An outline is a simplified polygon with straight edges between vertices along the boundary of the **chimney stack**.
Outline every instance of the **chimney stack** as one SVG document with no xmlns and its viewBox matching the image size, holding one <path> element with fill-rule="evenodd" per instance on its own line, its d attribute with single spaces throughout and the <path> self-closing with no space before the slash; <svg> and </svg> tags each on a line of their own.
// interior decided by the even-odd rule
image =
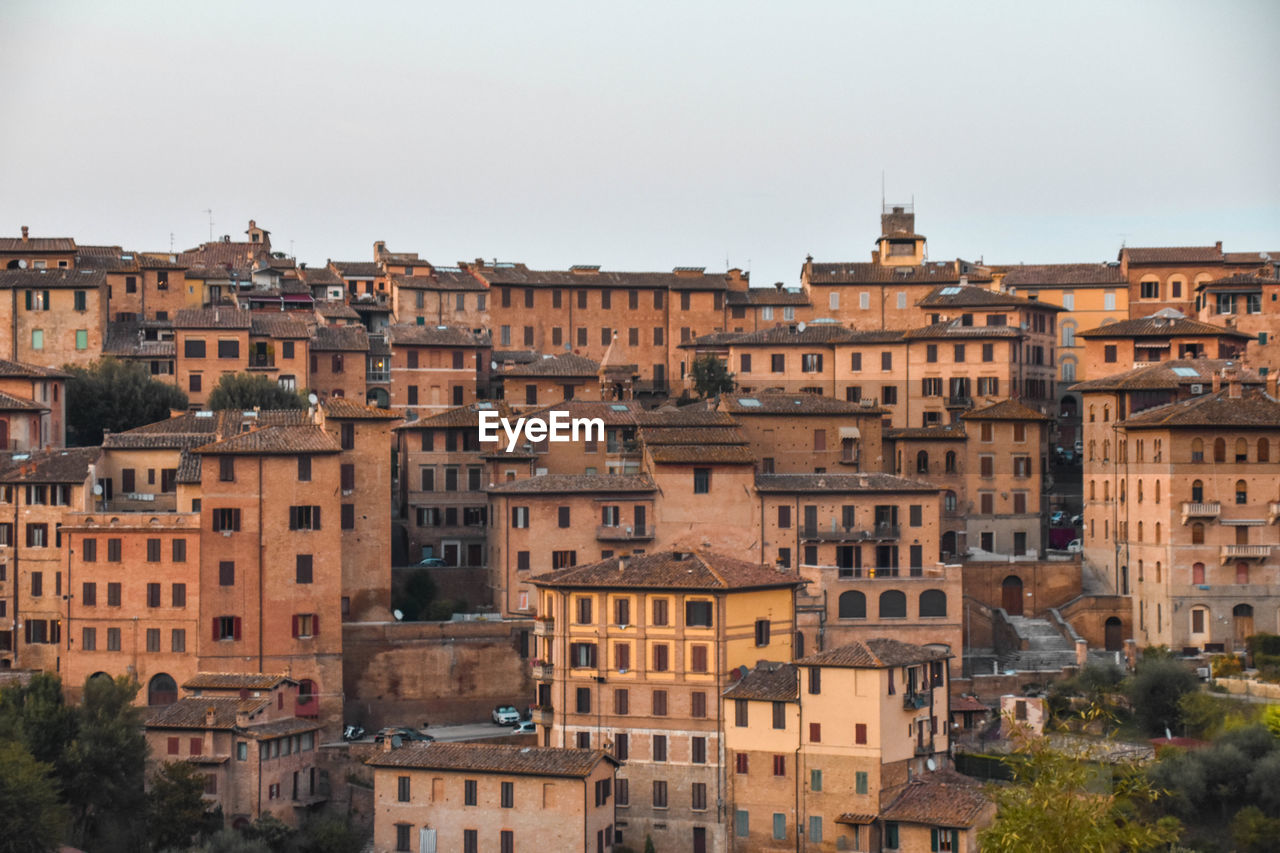
<svg viewBox="0 0 1280 853">
<path fill-rule="evenodd" d="M 207 706 L 205 714 L 205 726 L 211 727 L 215 724 L 216 718 L 216 709 L 212 706 Z"/>
<path fill-rule="evenodd" d="M 1242 384 L 1239 371 L 1235 369 L 1230 369 L 1227 373 L 1226 377 L 1228 382 L 1228 394 L 1230 398 L 1237 399 L 1241 397 Z"/>
<path fill-rule="evenodd" d="M 21 238 L 24 243 L 28 242 L 29 236 L 29 231 L 28 226 L 23 225 L 21 228 Z"/>
<path fill-rule="evenodd" d="M 1212 392 L 1217 394 L 1221 389 L 1221 373 L 1215 370 L 1212 375 Z"/>
</svg>

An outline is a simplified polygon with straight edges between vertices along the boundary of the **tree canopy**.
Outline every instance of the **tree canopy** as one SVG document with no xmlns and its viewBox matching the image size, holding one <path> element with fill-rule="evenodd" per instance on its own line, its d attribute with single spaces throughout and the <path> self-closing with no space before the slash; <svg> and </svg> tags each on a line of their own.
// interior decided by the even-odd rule
<svg viewBox="0 0 1280 853">
<path fill-rule="evenodd" d="M 120 432 L 168 418 L 172 409 L 185 410 L 188 405 L 187 395 L 174 386 L 154 379 L 142 364 L 104 357 L 86 367 L 69 365 L 64 368 L 69 375 L 66 391 L 66 416 L 68 431 L 67 444 L 74 446 L 92 446 L 101 444 L 104 431 Z"/>
<path fill-rule="evenodd" d="M 301 409 L 307 406 L 307 400 L 298 393 L 285 388 L 265 375 L 242 373 L 229 373 L 223 375 L 209 395 L 207 406 L 213 410 L 226 409 L 249 410 L 256 409 Z"/>
<path fill-rule="evenodd" d="M 735 378 L 723 361 L 710 353 L 696 358 L 692 365 L 692 374 L 696 393 L 703 399 L 732 391 L 735 386 Z"/>
<path fill-rule="evenodd" d="M 42 853 L 57 849 L 65 833 L 68 812 L 60 799 L 53 766 L 35 760 L 24 744 L 15 740 L 0 740 L 0 828 L 0 853 Z"/>
</svg>

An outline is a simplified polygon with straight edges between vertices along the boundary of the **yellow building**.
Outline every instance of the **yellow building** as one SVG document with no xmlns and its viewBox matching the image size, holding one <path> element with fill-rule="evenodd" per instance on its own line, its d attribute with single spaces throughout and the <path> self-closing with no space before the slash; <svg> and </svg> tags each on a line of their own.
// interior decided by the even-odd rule
<svg viewBox="0 0 1280 853">
<path fill-rule="evenodd" d="M 639 849 L 650 835 L 659 850 L 724 850 L 729 840 L 723 801 L 724 782 L 721 693 L 736 673 L 764 658 L 790 660 L 793 652 L 795 589 L 802 581 L 794 574 L 714 554 L 665 551 L 578 566 L 532 578 L 538 594 L 535 661 L 538 737 L 543 746 L 608 749 L 623 765 L 618 772 L 615 841 Z"/>
</svg>

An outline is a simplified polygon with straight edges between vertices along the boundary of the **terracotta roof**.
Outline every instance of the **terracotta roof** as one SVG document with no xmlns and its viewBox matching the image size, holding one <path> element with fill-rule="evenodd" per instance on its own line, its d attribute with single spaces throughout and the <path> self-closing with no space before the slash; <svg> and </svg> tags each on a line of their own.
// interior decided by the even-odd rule
<svg viewBox="0 0 1280 853">
<path fill-rule="evenodd" d="M 790 663 L 762 662 L 748 672 L 740 679 L 729 686 L 722 694 L 727 699 L 737 699 L 771 701 L 798 701 L 798 669 Z"/>
<path fill-rule="evenodd" d="M 757 474 L 755 480 L 757 491 L 763 493 L 824 492 L 846 493 L 860 492 L 938 492 L 940 487 L 923 481 L 911 480 L 884 473 L 851 474 L 831 473 L 813 474 L 794 473 L 790 474 Z"/>
<path fill-rule="evenodd" d="M 328 418 L 340 420 L 400 420 L 400 416 L 388 410 L 368 405 L 341 397 L 330 397 L 324 401 L 320 405 Z"/>
<path fill-rule="evenodd" d="M 69 378 L 69 374 L 63 371 L 43 366 L 20 362 L 0 359 L 0 378 L 64 379 Z"/>
<path fill-rule="evenodd" d="M 528 363 L 517 363 L 503 370 L 502 376 L 511 378 L 528 377 L 594 377 L 599 373 L 600 363 L 574 353 L 564 353 L 559 355 L 546 356 Z"/>
<path fill-rule="evenodd" d="M 950 712 L 987 712 L 991 710 L 988 706 L 984 704 L 972 696 L 966 695 L 951 698 L 949 708 Z"/>
<path fill-rule="evenodd" d="M 539 359 L 543 356 L 539 353 L 531 350 L 494 350 L 491 355 L 492 360 L 496 362 L 500 365 L 509 363 L 520 364 L 530 363 Z"/>
<path fill-rule="evenodd" d="M 1101 285 L 1106 286 L 1127 285 L 1127 280 L 1121 273 L 1117 263 L 1079 263 L 1069 264 L 1021 265 L 1005 267 L 1003 285 L 1011 287 L 1053 287 L 1068 286 L 1073 287 Z"/>
<path fill-rule="evenodd" d="M 678 347 L 695 349 L 706 348 L 726 348 L 745 333 L 741 332 L 714 332 L 698 336 L 689 341 L 679 344 Z"/>
<path fill-rule="evenodd" d="M 262 723 L 253 723 L 240 729 L 243 734 L 254 739 L 262 740 L 319 730 L 321 726 L 320 722 L 296 717 L 289 717 Z"/>
<path fill-rule="evenodd" d="M 1036 307 L 1056 312 L 1066 310 L 1059 306 L 1044 302 L 1023 298 L 1010 293 L 991 290 L 984 287 L 971 285 L 965 286 L 936 288 L 916 304 L 923 308 L 931 307 L 1012 308 L 1023 308 Z"/>
<path fill-rule="evenodd" d="M 310 347 L 313 352 L 347 351 L 354 352 L 367 352 L 369 348 L 369 337 L 363 324 L 350 324 L 348 325 L 321 325 L 316 327 L 312 333 Z"/>
<path fill-rule="evenodd" d="M 1274 286 L 1280 284 L 1280 279 L 1261 276 L 1255 273 L 1237 273 L 1198 284 L 1196 290 L 1216 291 L 1221 290 L 1258 290 L 1265 286 Z"/>
<path fill-rule="evenodd" d="M 316 300 L 313 306 L 317 314 L 326 319 L 341 319 L 358 320 L 360 315 L 345 302 L 334 300 Z"/>
<path fill-rule="evenodd" d="M 1249 339 L 1254 337 L 1238 330 L 1202 322 L 1182 316 L 1177 317 L 1153 315 L 1146 317 L 1123 320 L 1093 329 L 1079 332 L 1077 336 L 1089 339 L 1129 338 L 1144 337 L 1222 336 Z"/>
<path fill-rule="evenodd" d="M 961 414 L 962 418 L 968 420 L 1001 420 L 1024 421 L 1028 420 L 1043 421 L 1049 421 L 1053 419 L 1013 399 L 1007 399 L 977 408 Z"/>
<path fill-rule="evenodd" d="M 725 343 L 741 346 L 783 344 L 818 344 L 851 343 L 857 340 L 858 333 L 847 327 L 834 323 L 806 323 L 801 331 L 799 323 L 778 325 L 773 328 L 735 334 L 731 337 L 725 336 Z"/>
<path fill-rule="evenodd" d="M 254 698 L 242 699 L 235 697 L 201 696 L 183 698 L 174 703 L 159 707 L 152 711 L 145 721 L 146 728 L 231 730 L 236 728 L 237 713 L 257 714 L 271 705 L 268 698 Z M 207 713 L 210 708 L 215 713 L 212 722 L 207 721 Z"/>
<path fill-rule="evenodd" d="M 488 346 L 490 342 L 487 336 L 478 336 L 469 329 L 446 326 L 422 326 L 407 324 L 394 324 L 389 327 L 389 339 L 394 346 L 440 346 L 473 347 Z"/>
<path fill-rule="evenodd" d="M 878 416 L 885 413 L 884 409 L 815 394 L 792 394 L 772 392 L 750 394 L 741 393 L 721 395 L 720 404 L 722 409 L 736 416 L 767 415 L 806 416 L 829 416 L 836 415 L 859 416 Z M 744 404 L 743 400 L 750 400 L 755 404 Z"/>
<path fill-rule="evenodd" d="M 1238 367 L 1238 361 L 1215 359 L 1178 359 L 1136 368 L 1108 376 L 1075 384 L 1069 390 L 1082 392 L 1099 391 L 1176 389 L 1180 386 L 1194 384 L 1208 385 L 1212 383 L 1214 374 L 1225 368 L 1233 367 L 1239 370 L 1242 383 L 1246 385 L 1261 385 L 1264 381 L 1256 372 Z"/>
<path fill-rule="evenodd" d="M 950 770 L 943 769 L 912 779 L 887 807 L 882 810 L 880 816 L 882 820 L 944 827 L 965 828 L 975 827 L 992 805 L 978 781 Z"/>
<path fill-rule="evenodd" d="M 201 483 L 202 463 L 202 456 L 190 452 L 185 449 L 181 452 L 176 474 L 176 482 L 182 484 L 197 484 Z"/>
<path fill-rule="evenodd" d="M 990 282 L 990 276 L 982 271 L 972 269 L 967 272 L 958 271 L 955 262 L 930 262 L 917 266 L 889 266 L 872 263 L 847 262 L 843 263 L 813 263 L 809 282 L 818 284 L 865 283 L 937 284 L 958 283 L 962 275 L 972 282 Z"/>
<path fill-rule="evenodd" d="M 331 266 L 336 269 L 344 278 L 374 278 L 382 274 L 381 266 L 375 262 L 353 262 L 331 261 Z"/>
<path fill-rule="evenodd" d="M 174 319 L 174 328 L 209 329 L 251 329 L 253 322 L 253 314 L 249 311 L 228 307 L 194 308 L 182 309 L 177 312 Z"/>
<path fill-rule="evenodd" d="M 886 638 L 876 638 L 843 646 L 811 655 L 796 661 L 796 665 L 807 665 L 861 668 L 883 668 L 908 665 L 952 658 L 951 654 L 945 651 Z"/>
<path fill-rule="evenodd" d="M 436 290 L 453 292 L 458 291 L 488 291 L 486 285 L 468 273 L 460 270 L 444 268 L 432 268 L 431 274 L 410 276 L 392 275 L 391 280 L 394 287 L 411 290 Z"/>
<path fill-rule="evenodd" d="M 196 266 L 188 269 L 185 275 L 186 279 L 211 280 L 220 280 L 247 282 L 251 279 L 253 270 L 248 266 L 235 267 L 231 266 L 220 266 L 212 267 Z"/>
<path fill-rule="evenodd" d="M 0 474 L 0 481 L 12 483 L 66 483 L 75 484 L 84 482 L 88 475 L 89 466 L 98 460 L 101 449 L 97 447 L 84 447 L 26 453 L 11 453 L 4 457 L 10 467 Z"/>
<path fill-rule="evenodd" d="M 49 407 L 39 404 L 32 400 L 19 397 L 0 391 L 0 411 L 33 411 L 37 412 L 46 411 L 50 411 Z"/>
<path fill-rule="evenodd" d="M 540 586 L 571 588 L 616 588 L 686 589 L 714 591 L 803 586 L 806 581 L 795 574 L 717 554 L 662 551 L 629 557 L 626 561 L 613 558 L 535 576 L 531 582 Z"/>
<path fill-rule="evenodd" d="M 73 238 L 42 238 L 0 237 L 0 252 L 76 252 L 76 245 Z"/>
<path fill-rule="evenodd" d="M 236 689 L 259 690 L 269 690 L 285 683 L 296 685 L 296 681 L 284 674 L 238 673 L 200 672 L 183 683 L 182 687 L 187 690 L 206 689 L 218 689 L 229 690 Z"/>
<path fill-rule="evenodd" d="M 339 453 L 341 448 L 318 426 L 308 425 L 304 426 L 269 426 L 251 430 L 196 448 L 193 452 L 210 454 L 263 455 L 289 455 L 301 453 Z"/>
<path fill-rule="evenodd" d="M 1130 264 L 1188 264 L 1192 263 L 1209 264 L 1221 263 L 1224 258 L 1220 246 L 1207 246 L 1203 247 L 1123 247 L 1119 255 L 1123 258 L 1126 254 Z"/>
<path fill-rule="evenodd" d="M 602 750 L 442 742 L 412 742 L 386 752 L 375 753 L 366 763 L 374 767 L 446 770 L 507 775 L 542 776 L 582 778 L 589 776 L 602 760 L 617 767 L 617 762 Z"/>
<path fill-rule="evenodd" d="M 458 428 L 477 427 L 479 423 L 479 413 L 481 409 L 496 411 L 500 417 L 511 417 L 513 413 L 504 401 L 482 401 L 462 406 L 452 408 L 438 414 L 414 421 L 407 421 L 396 426 L 395 430 L 420 429 L 433 429 L 454 427 Z"/>
<path fill-rule="evenodd" d="M 567 475 L 563 474 L 547 474 L 501 483 L 489 489 L 492 494 L 536 494 L 591 493 L 617 494 L 630 493 L 652 493 L 657 490 L 653 482 L 647 475 L 619 475 L 597 474 Z"/>
<path fill-rule="evenodd" d="M 343 279 L 327 266 L 319 267 L 301 267 L 298 271 L 299 278 L 309 286 L 339 286 L 344 284 Z"/>
<path fill-rule="evenodd" d="M 1020 328 L 1011 325 L 995 326 L 978 325 L 964 326 L 958 318 L 948 321 L 906 331 L 902 336 L 907 339 L 992 338 L 1019 338 L 1022 334 Z"/>
<path fill-rule="evenodd" d="M 745 291 L 730 291 L 726 293 L 725 302 L 731 306 L 741 305 L 754 306 L 810 306 L 810 300 L 808 294 L 799 289 L 757 288 L 750 288 Z"/>
<path fill-rule="evenodd" d="M 747 439 L 740 429 L 735 427 L 710 429 L 689 427 L 647 427 L 641 429 L 639 435 L 642 441 L 651 446 L 688 445 L 746 445 Z"/>
<path fill-rule="evenodd" d="M 35 269 L 12 269 L 0 270 L 0 289 L 83 288 L 101 288 L 106 286 L 106 270 L 57 268 L 41 270 Z"/>
<path fill-rule="evenodd" d="M 915 428 L 886 429 L 883 433 L 884 438 L 889 440 L 910 439 L 951 440 L 967 440 L 967 434 L 961 425 L 948 424 L 939 426 Z"/>
<path fill-rule="evenodd" d="M 1280 427 L 1280 401 L 1253 387 L 1242 388 L 1240 397 L 1232 397 L 1228 388 L 1224 387 L 1220 391 L 1147 409 L 1120 422 L 1125 429 L 1183 427 L 1208 428 L 1256 428 L 1275 429 Z"/>
<path fill-rule="evenodd" d="M 1224 252 L 1224 258 L 1225 263 L 1234 265 L 1245 264 L 1261 264 L 1280 261 L 1280 249 L 1275 251 L 1265 252 L 1256 251 L 1252 252 Z M 1264 254 L 1268 256 L 1266 260 L 1262 257 Z"/>
<path fill-rule="evenodd" d="M 267 255 L 265 243 L 261 243 L 219 240 L 204 243 L 195 248 L 184 251 L 179 256 L 179 261 L 190 266 L 211 268 L 226 267 L 244 267 Z"/>
<path fill-rule="evenodd" d="M 270 337 L 276 339 L 304 339 L 310 336 L 310 325 L 304 319 L 290 315 L 284 312 L 271 311 L 263 313 L 256 312 L 252 314 L 250 335 Z"/>
<path fill-rule="evenodd" d="M 727 413 L 708 409 L 695 404 L 680 408 L 671 408 L 661 407 L 657 409 L 647 410 L 637 408 L 633 410 L 634 422 L 640 427 L 735 427 L 738 423 Z"/>
<path fill-rule="evenodd" d="M 755 465 L 756 457 L 748 447 L 739 445 L 708 445 L 704 444 L 686 445 L 673 445 L 649 446 L 647 450 L 650 457 L 657 464 L 722 464 Z"/>
<path fill-rule="evenodd" d="M 124 432 L 104 435 L 104 448 L 124 448 L 187 449 L 204 446 L 222 436 L 233 436 L 241 433 L 245 423 L 258 427 L 275 426 L 304 426 L 312 423 L 307 411 L 300 410 L 264 410 L 250 417 L 237 410 L 189 412 Z"/>
<path fill-rule="evenodd" d="M 522 264 L 476 267 L 475 273 L 494 286 L 505 285 L 539 287 L 585 287 L 690 290 L 724 290 L 728 288 L 729 276 L 724 273 L 705 273 L 692 268 L 687 272 L 618 272 L 584 268 L 579 271 L 535 271 Z"/>
<path fill-rule="evenodd" d="M 132 358 L 151 358 L 162 359 L 175 357 L 176 347 L 173 339 L 163 340 L 152 340 L 140 339 L 140 335 L 146 327 L 141 321 L 118 321 L 107 324 L 102 353 Z"/>
<path fill-rule="evenodd" d="M 80 269 L 95 269 L 113 273 L 126 273 L 139 271 L 140 266 L 138 257 L 123 258 L 117 246 L 115 253 L 104 252 L 100 253 L 85 252 L 85 247 L 78 247 L 78 252 L 75 259 L 75 268 Z M 107 250 L 112 247 L 100 247 Z"/>
</svg>

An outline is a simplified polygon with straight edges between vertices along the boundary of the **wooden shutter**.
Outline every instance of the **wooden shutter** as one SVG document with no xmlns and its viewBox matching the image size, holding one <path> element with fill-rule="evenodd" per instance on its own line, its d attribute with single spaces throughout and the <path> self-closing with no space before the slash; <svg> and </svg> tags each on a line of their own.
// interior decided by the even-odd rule
<svg viewBox="0 0 1280 853">
<path fill-rule="evenodd" d="M 241 617 L 234 617 L 233 638 L 237 641 L 241 639 Z"/>
</svg>

